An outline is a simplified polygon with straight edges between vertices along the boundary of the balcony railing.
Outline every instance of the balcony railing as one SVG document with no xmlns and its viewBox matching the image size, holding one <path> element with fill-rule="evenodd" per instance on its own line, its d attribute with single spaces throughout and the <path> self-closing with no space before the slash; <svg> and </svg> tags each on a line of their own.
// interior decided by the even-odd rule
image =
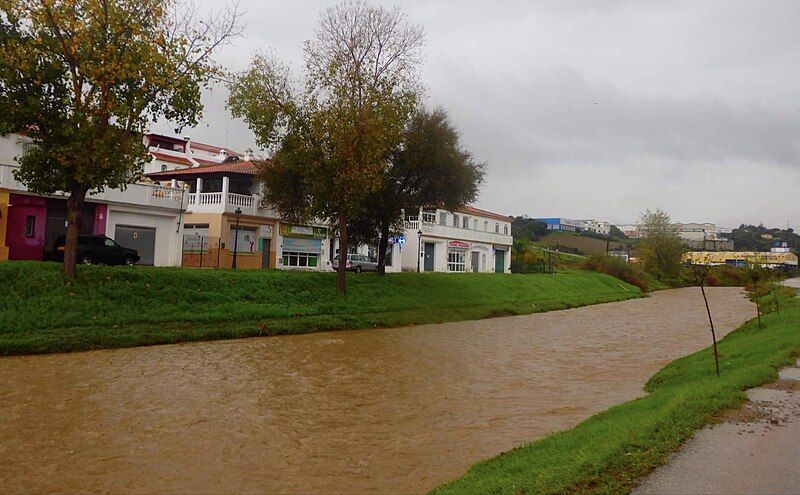
<svg viewBox="0 0 800 495">
<path fill-rule="evenodd" d="M 149 206 L 174 209 L 182 209 L 185 195 L 183 189 L 150 184 L 129 184 L 124 190 L 118 189 L 106 189 L 101 192 L 89 192 L 86 199 L 92 201 L 127 204 L 141 206 Z M 14 191 L 27 192 L 27 187 L 13 177 L 13 172 L 18 166 L 0 164 L 0 187 Z M 67 193 L 59 192 L 50 196 L 53 197 L 68 197 Z"/>
<path fill-rule="evenodd" d="M 215 213 L 234 212 L 237 208 L 241 209 L 244 214 L 275 217 L 275 212 L 260 207 L 260 197 L 256 195 L 246 195 L 234 193 L 213 192 L 189 193 L 188 212 L 207 213 Z"/>
</svg>

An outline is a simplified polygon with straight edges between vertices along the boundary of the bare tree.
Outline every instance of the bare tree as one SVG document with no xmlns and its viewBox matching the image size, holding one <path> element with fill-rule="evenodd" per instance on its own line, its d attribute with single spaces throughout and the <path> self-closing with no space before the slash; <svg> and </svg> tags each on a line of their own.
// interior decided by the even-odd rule
<svg viewBox="0 0 800 495">
<path fill-rule="evenodd" d="M 696 283 L 699 285 L 706 309 L 712 336 L 716 376 L 719 377 L 720 373 L 718 351 L 715 330 L 706 292 L 705 289 L 706 280 L 712 268 L 712 266 L 707 259 L 700 259 L 689 265 L 690 270 Z"/>
</svg>

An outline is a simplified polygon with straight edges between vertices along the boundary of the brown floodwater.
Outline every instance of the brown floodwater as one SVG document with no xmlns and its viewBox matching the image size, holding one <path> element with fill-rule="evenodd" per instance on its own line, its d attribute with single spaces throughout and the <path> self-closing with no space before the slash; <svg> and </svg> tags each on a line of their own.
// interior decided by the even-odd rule
<svg viewBox="0 0 800 495">
<path fill-rule="evenodd" d="M 472 463 L 570 426 L 612 405 L 640 396 L 646 380 L 667 362 L 711 344 L 705 311 L 698 289 L 660 291 L 648 298 L 534 315 L 393 329 L 336 332 L 56 355 L 0 358 L 0 492 L 104 492 L 127 493 L 245 492 L 338 493 L 423 492 L 464 472 Z M 737 288 L 709 289 L 711 307 L 721 335 L 753 316 L 755 311 Z"/>
</svg>

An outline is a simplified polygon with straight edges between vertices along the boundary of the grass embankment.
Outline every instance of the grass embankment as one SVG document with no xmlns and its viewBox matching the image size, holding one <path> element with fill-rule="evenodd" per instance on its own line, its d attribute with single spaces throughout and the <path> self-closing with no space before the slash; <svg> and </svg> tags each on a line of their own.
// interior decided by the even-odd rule
<svg viewBox="0 0 800 495">
<path fill-rule="evenodd" d="M 700 427 L 715 420 L 725 410 L 741 404 L 746 398 L 743 390 L 777 379 L 777 368 L 791 363 L 800 352 L 800 302 L 796 298 L 784 304 L 780 314 L 772 313 L 764 318 L 764 328 L 759 329 L 756 322 L 752 321 L 728 335 L 719 343 L 721 378 L 714 377 L 712 351 L 708 349 L 672 362 L 652 377 L 646 386 L 647 396 L 612 408 L 589 419 L 572 429 L 552 435 L 473 466 L 466 475 L 434 490 L 434 494 L 507 494 L 628 493 L 639 478 L 665 462 L 669 453 L 675 450 Z"/>
<path fill-rule="evenodd" d="M 555 275 L 435 274 L 400 273 L 381 277 L 374 274 L 348 274 L 348 292 L 346 298 L 335 291 L 335 273 L 272 271 L 203 270 L 173 268 L 80 266 L 77 281 L 65 283 L 57 263 L 9 262 L 0 265 L 0 355 L 60 352 L 204 340 L 354 328 L 386 327 L 474 319 L 554 310 L 643 296 L 637 288 L 602 273 L 572 272 Z"/>
</svg>

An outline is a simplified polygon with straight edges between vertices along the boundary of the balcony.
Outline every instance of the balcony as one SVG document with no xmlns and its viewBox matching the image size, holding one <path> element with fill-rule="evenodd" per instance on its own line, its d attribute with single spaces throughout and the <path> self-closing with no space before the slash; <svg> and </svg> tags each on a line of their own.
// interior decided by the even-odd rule
<svg viewBox="0 0 800 495">
<path fill-rule="evenodd" d="M 238 208 L 246 215 L 262 216 L 266 217 L 275 218 L 277 213 L 269 209 L 261 208 L 261 197 L 258 195 L 246 195 L 234 193 L 214 192 L 203 192 L 199 193 L 187 193 L 188 197 L 188 202 L 187 213 L 233 213 Z"/>
<path fill-rule="evenodd" d="M 101 192 L 89 192 L 86 197 L 87 201 L 109 203 L 116 203 L 140 206 L 147 206 L 171 209 L 184 209 L 185 196 L 189 195 L 182 189 L 150 184 L 137 184 L 128 184 L 124 190 L 118 189 L 106 189 Z M 29 191 L 26 186 L 14 178 L 12 171 L 20 167 L 9 165 L 0 165 L 0 187 L 14 191 L 25 192 Z M 67 197 L 68 193 L 58 192 L 51 197 Z"/>
<path fill-rule="evenodd" d="M 512 236 L 499 233 L 441 225 L 434 222 L 422 221 L 420 226 L 419 220 L 408 220 L 404 222 L 407 231 L 415 233 L 420 230 L 426 235 L 444 238 L 491 244 L 506 245 L 513 245 L 513 240 Z"/>
</svg>

